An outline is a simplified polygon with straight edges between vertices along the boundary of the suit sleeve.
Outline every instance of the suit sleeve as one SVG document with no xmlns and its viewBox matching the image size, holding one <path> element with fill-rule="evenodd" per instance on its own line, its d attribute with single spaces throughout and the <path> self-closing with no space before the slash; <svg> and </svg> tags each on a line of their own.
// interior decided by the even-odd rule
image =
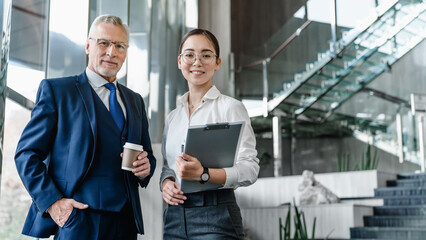
<svg viewBox="0 0 426 240">
<path fill-rule="evenodd" d="M 39 211 L 43 213 L 56 201 L 62 197 L 62 194 L 48 174 L 47 167 L 47 159 L 55 137 L 57 129 L 57 112 L 52 88 L 47 80 L 43 80 L 40 84 L 37 95 L 35 108 L 32 110 L 31 119 L 25 128 L 18 143 L 15 158 L 15 162 L 19 176 Z"/>
<path fill-rule="evenodd" d="M 143 100 L 141 96 L 139 96 L 141 104 L 142 114 L 142 133 L 141 131 L 142 137 L 142 147 L 143 145 L 145 152 L 146 150 L 148 154 L 148 158 L 151 166 L 150 173 L 146 178 L 140 179 L 139 180 L 141 187 L 146 187 L 148 184 L 150 179 L 153 175 L 156 167 L 156 160 L 153 154 L 153 152 L 151 142 L 149 135 L 148 127 L 148 121 Z"/>
</svg>

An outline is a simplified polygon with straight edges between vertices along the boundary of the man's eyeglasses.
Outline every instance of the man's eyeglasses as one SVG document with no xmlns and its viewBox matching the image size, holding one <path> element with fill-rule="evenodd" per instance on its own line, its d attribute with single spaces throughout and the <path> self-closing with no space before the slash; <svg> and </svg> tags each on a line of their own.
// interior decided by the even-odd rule
<svg viewBox="0 0 426 240">
<path fill-rule="evenodd" d="M 184 63 L 190 65 L 195 63 L 197 58 L 199 59 L 202 64 L 206 64 L 207 65 L 213 62 L 213 60 L 218 56 L 211 52 L 204 52 L 200 54 L 196 54 L 193 52 L 185 52 L 181 54 L 178 56 L 182 58 Z"/>
<path fill-rule="evenodd" d="M 89 37 L 90 40 L 93 40 L 97 42 L 98 46 L 104 49 L 110 48 L 111 44 L 114 44 L 116 49 L 120 52 L 122 52 L 126 51 L 129 46 L 129 45 L 123 42 L 115 42 L 108 40 L 104 39 L 100 39 L 94 38 Z"/>
</svg>

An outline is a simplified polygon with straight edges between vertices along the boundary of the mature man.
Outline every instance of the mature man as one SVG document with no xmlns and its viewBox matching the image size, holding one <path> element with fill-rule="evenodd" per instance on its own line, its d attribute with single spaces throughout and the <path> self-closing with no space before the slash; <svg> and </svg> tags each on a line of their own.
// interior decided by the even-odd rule
<svg viewBox="0 0 426 240">
<path fill-rule="evenodd" d="M 143 98 L 116 81 L 116 76 L 126 58 L 129 33 L 128 27 L 117 16 L 103 15 L 95 19 L 90 29 L 86 47 L 89 61 L 86 69 L 81 75 L 55 79 L 46 79 L 41 82 L 37 95 L 36 105 L 32 113 L 31 119 L 23 132 L 16 151 L 15 160 L 18 172 L 33 201 L 23 229 L 23 234 L 38 237 L 48 237 L 54 234 L 56 239 L 137 239 L 137 233 L 144 233 L 138 186 L 146 187 L 155 169 L 156 161 L 153 155 L 148 130 L 148 125 Z M 144 146 L 144 150 L 133 164 L 132 171 L 121 170 L 121 155 L 125 141 Z"/>
</svg>

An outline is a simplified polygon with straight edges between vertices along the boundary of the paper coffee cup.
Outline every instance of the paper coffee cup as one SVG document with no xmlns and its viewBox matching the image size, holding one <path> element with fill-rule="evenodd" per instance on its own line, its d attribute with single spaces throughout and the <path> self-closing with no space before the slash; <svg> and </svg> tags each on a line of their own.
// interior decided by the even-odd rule
<svg viewBox="0 0 426 240">
<path fill-rule="evenodd" d="M 143 147 L 144 146 L 127 142 L 126 142 L 124 146 L 123 147 L 123 151 L 122 164 L 121 168 L 125 170 L 131 171 L 133 166 L 133 162 L 137 159 L 137 156 L 143 151 Z"/>
</svg>

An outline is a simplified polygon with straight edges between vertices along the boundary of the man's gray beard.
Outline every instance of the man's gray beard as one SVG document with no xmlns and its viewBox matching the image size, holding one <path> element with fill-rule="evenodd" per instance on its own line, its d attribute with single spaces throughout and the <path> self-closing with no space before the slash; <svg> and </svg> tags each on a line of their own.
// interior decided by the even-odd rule
<svg viewBox="0 0 426 240">
<path fill-rule="evenodd" d="M 117 74 L 119 72 L 114 70 L 108 71 L 104 69 L 100 69 L 99 73 L 101 76 L 110 77 L 115 77 Z"/>
</svg>

